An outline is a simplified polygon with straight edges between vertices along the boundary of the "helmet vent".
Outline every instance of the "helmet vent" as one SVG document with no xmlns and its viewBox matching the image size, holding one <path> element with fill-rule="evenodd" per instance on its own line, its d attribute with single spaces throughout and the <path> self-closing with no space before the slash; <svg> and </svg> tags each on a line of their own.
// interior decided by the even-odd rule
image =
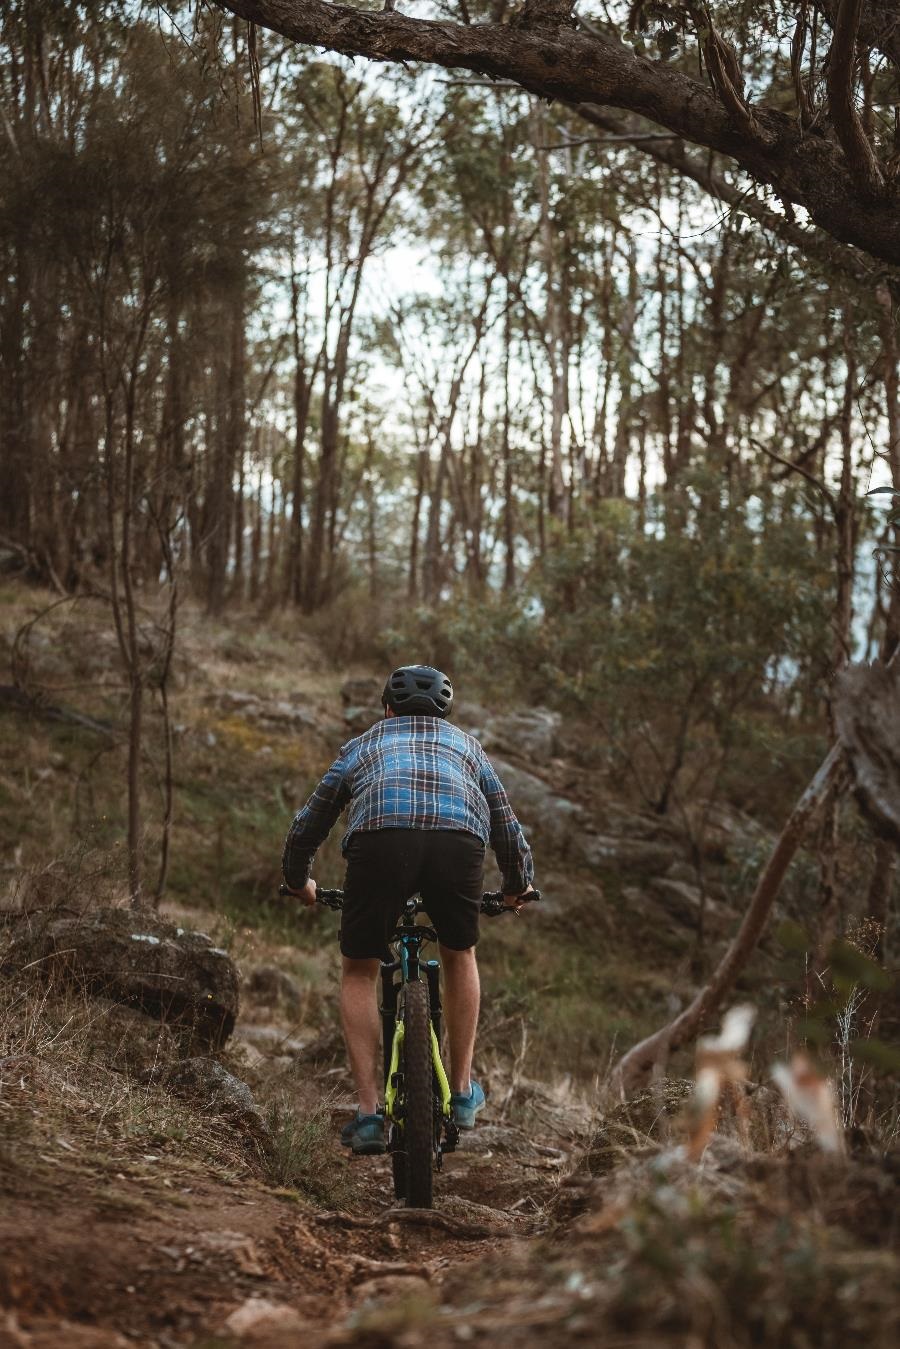
<svg viewBox="0 0 900 1349">
<path fill-rule="evenodd" d="M 452 708 L 453 692 L 451 681 L 444 673 L 430 666 L 416 665 L 401 667 L 393 671 L 386 682 L 382 699 L 384 705 L 396 712 L 402 711 L 406 715 L 417 715 L 446 717 Z"/>
</svg>

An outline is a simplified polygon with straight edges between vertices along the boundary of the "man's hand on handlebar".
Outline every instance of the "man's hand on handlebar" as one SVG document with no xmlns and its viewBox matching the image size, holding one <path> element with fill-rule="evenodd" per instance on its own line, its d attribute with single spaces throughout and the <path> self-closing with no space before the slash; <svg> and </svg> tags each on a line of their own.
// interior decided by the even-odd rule
<svg viewBox="0 0 900 1349">
<path fill-rule="evenodd" d="M 311 907 L 316 904 L 317 888 L 316 880 L 309 878 L 303 888 L 298 890 L 290 887 L 286 884 L 281 889 L 291 896 L 297 898 L 307 907 Z"/>
<path fill-rule="evenodd" d="M 512 894 L 504 894 L 503 898 L 504 906 L 513 910 L 518 914 L 521 909 L 529 900 L 529 896 L 534 893 L 534 886 L 530 883 L 525 892 L 518 895 Z"/>
</svg>

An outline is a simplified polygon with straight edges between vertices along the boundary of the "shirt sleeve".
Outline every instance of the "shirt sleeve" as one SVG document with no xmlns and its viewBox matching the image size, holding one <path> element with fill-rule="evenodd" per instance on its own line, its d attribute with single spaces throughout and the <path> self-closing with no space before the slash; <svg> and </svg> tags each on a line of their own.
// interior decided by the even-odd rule
<svg viewBox="0 0 900 1349">
<path fill-rule="evenodd" d="M 282 861 L 284 880 L 292 889 L 301 889 L 308 879 L 313 856 L 327 836 L 351 798 L 348 759 L 343 755 L 332 764 L 292 823 L 285 842 Z"/>
<path fill-rule="evenodd" d="M 490 761 L 484 757 L 479 784 L 488 804 L 490 815 L 490 844 L 496 856 L 502 879 L 504 894 L 520 894 L 533 882 L 534 872 L 533 857 L 521 826 L 516 817 L 505 790 Z"/>
</svg>

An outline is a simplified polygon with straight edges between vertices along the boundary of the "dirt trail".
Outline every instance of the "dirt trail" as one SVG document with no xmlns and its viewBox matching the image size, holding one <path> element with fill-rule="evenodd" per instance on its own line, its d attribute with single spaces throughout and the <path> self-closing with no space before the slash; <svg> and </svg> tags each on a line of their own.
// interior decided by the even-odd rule
<svg viewBox="0 0 900 1349">
<path fill-rule="evenodd" d="M 571 1142 L 549 1133 L 533 1138 L 505 1123 L 481 1123 L 455 1156 L 447 1157 L 432 1214 L 393 1208 L 389 1158 L 350 1160 L 336 1138 L 341 1116 L 336 1112 L 331 1143 L 348 1195 L 340 1211 L 322 1210 L 244 1174 L 227 1181 L 192 1172 L 189 1185 L 178 1185 L 185 1176 L 152 1174 L 164 1159 L 140 1151 L 99 1183 L 95 1169 L 72 1164 L 81 1152 L 79 1143 L 61 1137 L 39 1158 L 37 1171 L 4 1178 L 5 1203 L 0 1221 L 0 1302 L 7 1310 L 0 1324 L 1 1349 L 55 1349 L 59 1346 L 140 1346 L 145 1349 L 242 1344 L 287 1347 L 302 1333 L 304 1344 L 367 1341 L 367 1325 L 391 1321 L 390 1305 L 398 1301 L 407 1316 L 411 1298 L 434 1302 L 447 1275 L 470 1261 L 490 1259 L 543 1227 L 541 1213 L 568 1162 Z"/>
</svg>

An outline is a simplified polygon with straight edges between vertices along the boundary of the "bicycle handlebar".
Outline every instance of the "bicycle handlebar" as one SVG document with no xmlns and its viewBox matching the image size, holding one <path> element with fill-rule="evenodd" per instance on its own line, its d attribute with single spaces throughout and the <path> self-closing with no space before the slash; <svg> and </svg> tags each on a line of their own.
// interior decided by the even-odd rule
<svg viewBox="0 0 900 1349">
<path fill-rule="evenodd" d="M 505 913 L 517 913 L 516 907 L 504 904 L 504 891 L 483 893 L 480 910 L 485 916 L 495 917 Z M 342 889 L 329 889 L 317 887 L 316 903 L 335 910 L 342 910 L 344 893 Z M 542 893 L 536 889 L 521 897 L 523 902 L 531 903 L 541 901 Z M 282 882 L 278 892 L 280 897 L 290 897 L 293 892 Z"/>
</svg>

